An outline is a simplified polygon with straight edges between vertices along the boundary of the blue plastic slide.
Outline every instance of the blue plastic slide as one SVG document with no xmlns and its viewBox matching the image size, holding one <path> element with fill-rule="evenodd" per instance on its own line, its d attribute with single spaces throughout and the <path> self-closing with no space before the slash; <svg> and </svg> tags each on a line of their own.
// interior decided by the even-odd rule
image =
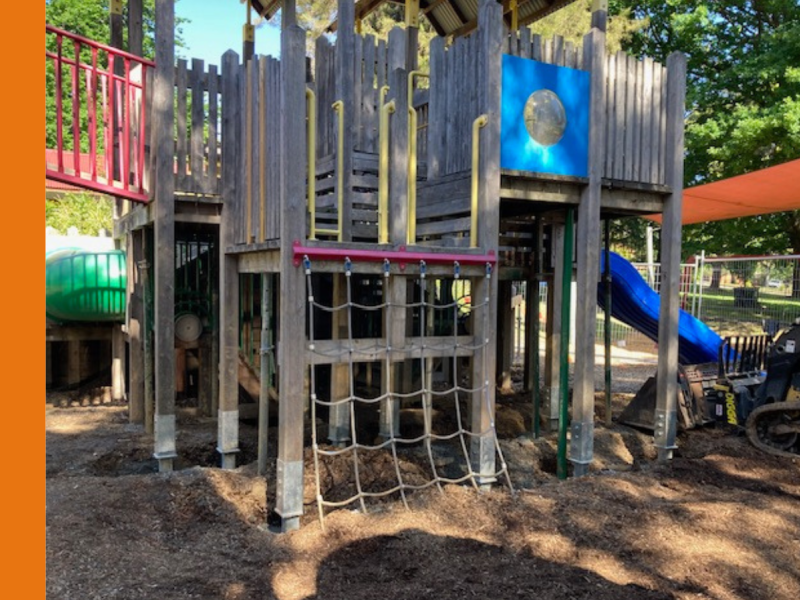
<svg viewBox="0 0 800 600">
<path fill-rule="evenodd" d="M 660 295 L 652 290 L 634 266 L 618 254 L 611 252 L 610 259 L 612 282 L 612 316 L 641 332 L 654 341 L 658 342 L 658 326 L 660 306 Z M 680 309 L 679 324 L 679 359 L 682 364 L 697 364 L 718 361 L 718 350 L 722 340 L 719 335 L 702 322 Z M 598 304 L 605 309 L 605 294 L 604 283 L 598 284 Z M 601 251 L 601 275 L 605 268 L 605 253 Z"/>
</svg>

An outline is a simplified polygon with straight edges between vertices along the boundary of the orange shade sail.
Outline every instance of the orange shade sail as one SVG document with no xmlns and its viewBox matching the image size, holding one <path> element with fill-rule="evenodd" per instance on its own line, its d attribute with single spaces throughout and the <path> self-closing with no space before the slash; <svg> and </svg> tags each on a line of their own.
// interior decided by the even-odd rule
<svg viewBox="0 0 800 600">
<path fill-rule="evenodd" d="M 800 159 L 742 175 L 685 189 L 683 195 L 683 208 L 682 221 L 684 225 L 780 212 L 800 209 Z M 652 215 L 652 219 L 661 223 L 661 215 Z"/>
</svg>

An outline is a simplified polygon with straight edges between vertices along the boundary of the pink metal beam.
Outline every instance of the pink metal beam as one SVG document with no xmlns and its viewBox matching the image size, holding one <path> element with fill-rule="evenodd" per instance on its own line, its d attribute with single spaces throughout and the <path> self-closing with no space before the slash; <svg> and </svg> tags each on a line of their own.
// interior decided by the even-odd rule
<svg viewBox="0 0 800 600">
<path fill-rule="evenodd" d="M 409 252 L 402 246 L 397 250 L 375 250 L 320 247 L 306 247 L 295 241 L 293 248 L 294 252 L 294 265 L 299 266 L 304 256 L 314 260 L 342 260 L 349 259 L 354 262 L 382 262 L 386 260 L 403 265 L 423 261 L 429 264 L 451 264 L 455 262 L 464 265 L 475 265 L 496 264 L 497 258 L 493 250 L 485 254 L 433 253 L 429 252 Z"/>
</svg>

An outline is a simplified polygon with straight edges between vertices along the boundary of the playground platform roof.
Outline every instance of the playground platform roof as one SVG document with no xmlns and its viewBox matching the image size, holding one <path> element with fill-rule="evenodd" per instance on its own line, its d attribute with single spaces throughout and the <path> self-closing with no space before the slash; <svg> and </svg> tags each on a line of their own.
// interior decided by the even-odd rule
<svg viewBox="0 0 800 600">
<path fill-rule="evenodd" d="M 684 189 L 682 223 L 685 225 L 697 223 L 768 214 L 800 209 L 800 158 L 779 165 L 718 181 Z M 653 220 L 661 221 L 660 215 L 653 216 Z"/>
<path fill-rule="evenodd" d="M 438 35 L 459 37 L 475 29 L 477 22 L 478 0 L 419 0 L 420 13 L 426 17 Z M 571 3 L 576 0 L 518 0 L 518 21 L 520 26 L 530 24 Z M 270 19 L 282 6 L 282 0 L 249 0 L 254 10 L 260 15 Z M 380 6 L 390 0 L 355 0 L 355 15 L 357 19 L 364 18 Z M 510 2 L 499 0 L 504 5 L 506 22 L 510 25 Z M 334 21 L 329 27 L 329 31 L 335 31 L 338 23 Z M 393 4 L 404 4 L 404 0 L 392 0 Z"/>
</svg>

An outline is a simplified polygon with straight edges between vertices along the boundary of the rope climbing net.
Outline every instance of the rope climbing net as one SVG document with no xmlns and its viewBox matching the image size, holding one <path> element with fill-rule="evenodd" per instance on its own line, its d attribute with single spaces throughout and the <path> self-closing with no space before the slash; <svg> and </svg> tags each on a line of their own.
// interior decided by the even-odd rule
<svg viewBox="0 0 800 600">
<path fill-rule="evenodd" d="M 510 489 L 511 482 L 495 430 L 493 398 L 488 375 L 481 381 L 472 381 L 461 364 L 464 356 L 483 363 L 480 372 L 486 374 L 490 349 L 488 335 L 459 336 L 460 319 L 465 309 L 460 299 L 443 302 L 436 294 L 442 282 L 428 277 L 426 262 L 420 260 L 418 275 L 394 275 L 388 258 L 383 261 L 381 302 L 373 304 L 357 303 L 353 293 L 354 265 L 348 257 L 343 261 L 343 289 L 330 305 L 317 301 L 311 260 L 305 255 L 302 261 L 307 281 L 310 364 L 310 385 L 312 440 L 317 505 L 320 521 L 324 528 L 325 509 L 344 507 L 357 502 L 365 513 L 368 499 L 398 494 L 407 508 L 407 493 L 436 486 L 441 492 L 443 484 L 470 484 L 477 489 L 502 477 Z M 348 465 L 350 486 L 344 497 L 326 498 L 322 483 L 323 474 L 331 474 L 331 462 Z M 317 364 L 332 364 L 348 374 L 327 400 L 319 396 Z M 354 337 L 354 313 L 382 320 L 383 336 L 370 340 Z M 480 332 L 490 332 L 490 285 L 484 285 L 485 297 L 469 306 L 473 326 L 482 318 Z M 379 407 L 380 436 L 368 444 L 358 426 L 359 413 Z M 357 364 L 380 367 L 380 393 L 366 391 L 356 380 Z M 324 344 L 316 336 L 317 327 L 323 331 L 321 315 L 326 313 L 339 324 L 336 344 Z M 422 428 L 403 438 L 400 425 L 401 408 L 422 416 Z M 374 477 L 374 467 L 365 460 L 366 455 L 381 455 L 380 465 L 393 474 L 388 477 Z M 407 294 L 391 289 L 401 277 L 417 291 L 409 302 Z M 398 322 L 404 324 L 411 313 L 415 336 L 398 335 Z M 489 419 L 471 419 L 471 423 L 489 423 L 482 429 L 467 425 L 467 412 L 482 411 Z M 434 384 L 434 367 L 449 366 L 448 380 Z M 321 440 L 319 414 L 329 418 L 328 444 Z M 398 364 L 412 371 L 412 361 L 418 368 L 416 377 L 398 377 Z M 444 315 L 446 335 L 435 335 L 434 320 L 441 324 Z M 452 280 L 462 280 L 460 263 L 453 262 Z M 454 415 L 435 426 L 436 413 Z M 492 266 L 486 263 L 484 278 L 492 278 Z"/>
</svg>

